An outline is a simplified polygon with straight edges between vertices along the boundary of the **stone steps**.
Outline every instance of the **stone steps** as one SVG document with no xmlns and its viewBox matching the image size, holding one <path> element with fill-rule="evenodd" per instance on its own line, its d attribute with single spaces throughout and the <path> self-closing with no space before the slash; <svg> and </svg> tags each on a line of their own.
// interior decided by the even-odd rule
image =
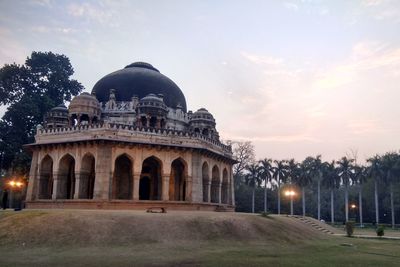
<svg viewBox="0 0 400 267">
<path fill-rule="evenodd" d="M 291 215 L 293 216 L 288 216 L 290 217 L 297 220 L 302 222 L 321 232 L 332 235 L 335 234 L 335 233 L 323 226 L 322 223 L 316 221 L 315 219 L 301 216 L 295 215 Z"/>
</svg>

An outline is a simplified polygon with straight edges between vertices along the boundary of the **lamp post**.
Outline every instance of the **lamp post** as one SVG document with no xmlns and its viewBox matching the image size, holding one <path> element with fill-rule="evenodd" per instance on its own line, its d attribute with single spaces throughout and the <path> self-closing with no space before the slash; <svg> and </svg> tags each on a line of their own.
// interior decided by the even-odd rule
<svg viewBox="0 0 400 267">
<path fill-rule="evenodd" d="M 21 209 L 21 205 L 20 201 L 18 207 L 15 207 L 14 202 L 14 193 L 19 191 L 20 192 L 19 197 L 22 191 L 22 187 L 23 188 L 24 184 L 23 182 L 19 180 L 13 179 L 8 182 L 8 184 L 10 188 L 10 208 L 19 209 Z M 19 201 L 21 200 L 19 199 L 18 199 Z"/>
<path fill-rule="evenodd" d="M 356 220 L 356 216 L 357 216 L 355 210 L 356 212 L 357 206 L 356 204 L 351 204 L 350 207 L 351 211 L 352 209 L 352 214 L 354 214 L 355 216 L 355 222 Z"/>
<path fill-rule="evenodd" d="M 290 197 L 290 215 L 293 215 L 293 198 L 296 194 L 294 190 L 289 190 L 284 192 L 285 196 Z"/>
</svg>

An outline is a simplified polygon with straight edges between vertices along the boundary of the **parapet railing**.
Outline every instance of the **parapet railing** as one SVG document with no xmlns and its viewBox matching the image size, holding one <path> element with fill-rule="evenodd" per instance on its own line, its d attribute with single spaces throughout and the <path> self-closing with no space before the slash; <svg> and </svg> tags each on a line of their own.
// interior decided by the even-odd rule
<svg viewBox="0 0 400 267">
<path fill-rule="evenodd" d="M 100 124 L 83 125 L 68 127 L 48 129 L 40 128 L 36 131 L 38 136 L 58 134 L 66 133 L 64 134 L 80 132 L 93 129 L 106 129 L 123 130 L 140 133 L 149 133 L 162 136 L 176 136 L 192 138 L 198 139 L 214 145 L 228 152 L 232 153 L 232 148 L 230 145 L 226 145 L 217 140 L 212 139 L 204 135 L 197 133 L 187 131 L 183 131 L 171 129 L 158 129 L 150 127 L 141 127 L 129 125 L 120 124 L 112 123 L 98 123 Z"/>
</svg>

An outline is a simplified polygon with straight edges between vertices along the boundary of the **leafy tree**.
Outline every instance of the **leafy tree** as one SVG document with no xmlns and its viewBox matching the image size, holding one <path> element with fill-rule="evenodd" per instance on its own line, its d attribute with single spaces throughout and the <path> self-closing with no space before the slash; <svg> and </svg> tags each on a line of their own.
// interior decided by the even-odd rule
<svg viewBox="0 0 400 267">
<path fill-rule="evenodd" d="M 379 209 L 378 188 L 378 181 L 382 179 L 383 175 L 383 169 L 381 165 L 382 164 L 380 155 L 376 155 L 373 157 L 368 159 L 367 161 L 370 165 L 367 170 L 368 176 L 373 178 L 374 180 L 374 184 L 375 214 L 375 223 L 378 224 L 379 222 Z"/>
<path fill-rule="evenodd" d="M 23 144 L 34 142 L 35 126 L 41 123 L 46 112 L 55 106 L 66 101 L 70 101 L 72 96 L 76 95 L 82 91 L 83 87 L 80 83 L 71 78 L 74 72 L 71 64 L 68 58 L 64 55 L 55 54 L 51 52 L 32 52 L 31 56 L 26 59 L 25 64 L 21 65 L 15 64 L 7 64 L 0 68 L 0 105 L 8 105 L 8 109 L 0 121 L 0 151 L 4 153 L 3 166 L 6 169 L 12 168 L 16 172 L 27 173 L 29 167 L 30 157 L 22 148 Z"/>
<path fill-rule="evenodd" d="M 319 155 L 315 157 L 312 162 L 310 171 L 312 176 L 316 178 L 317 182 L 317 204 L 318 220 L 320 220 L 321 214 L 321 203 L 320 198 L 321 180 L 322 174 L 323 164 L 321 160 L 321 155 Z"/>
<path fill-rule="evenodd" d="M 344 186 L 345 190 L 345 217 L 347 223 L 349 219 L 348 212 L 348 188 L 352 183 L 353 172 L 353 168 L 352 164 L 354 160 L 353 159 L 349 159 L 346 157 L 342 157 L 342 159 L 338 161 L 337 160 L 338 168 L 338 174 L 341 180 L 341 182 Z"/>
<path fill-rule="evenodd" d="M 271 183 L 272 177 L 272 159 L 268 159 L 266 158 L 264 159 L 259 161 L 260 166 L 260 170 L 261 178 L 264 183 L 264 212 L 266 213 L 268 208 L 267 205 L 267 186 L 270 181 Z"/>
<path fill-rule="evenodd" d="M 279 160 L 274 160 L 275 165 L 276 166 L 272 167 L 273 177 L 275 181 L 277 184 L 278 206 L 278 214 L 280 214 L 281 206 L 280 189 L 281 183 L 283 183 L 286 181 L 288 170 L 286 163 L 287 162 L 286 160 L 282 160 L 278 161 Z"/>
<path fill-rule="evenodd" d="M 360 225 L 363 226 L 363 208 L 362 195 L 363 185 L 367 180 L 368 177 L 365 166 L 355 165 L 352 179 L 356 185 L 358 183 L 359 207 Z"/>
<path fill-rule="evenodd" d="M 332 163 L 326 162 L 324 162 L 323 167 L 323 177 L 322 182 L 323 186 L 324 186 L 330 190 L 331 206 L 331 223 L 334 224 L 334 190 L 338 188 L 339 188 L 340 184 L 339 176 L 338 175 L 338 171 L 335 165 L 335 161 L 330 162 Z"/>
<path fill-rule="evenodd" d="M 302 191 L 302 208 L 303 216 L 305 216 L 306 212 L 306 205 L 305 188 L 311 184 L 312 180 L 312 176 L 310 175 L 310 171 L 313 160 L 313 158 L 311 157 L 307 157 L 306 159 L 302 161 L 299 167 L 299 174 L 297 177 L 296 181 L 295 181 L 297 185 L 301 187 Z"/>
<path fill-rule="evenodd" d="M 394 228 L 395 224 L 394 204 L 393 193 L 393 185 L 397 180 L 399 176 L 400 172 L 400 162 L 399 155 L 396 153 L 391 152 L 393 153 L 386 153 L 381 159 L 382 165 L 383 179 L 386 184 L 389 185 L 390 197 L 391 216 L 392 224 L 392 228 Z"/>
<path fill-rule="evenodd" d="M 252 187 L 252 213 L 256 212 L 255 211 L 255 190 L 258 184 L 259 186 L 261 182 L 260 168 L 256 163 L 252 163 L 252 164 L 246 166 L 245 170 L 248 172 L 245 176 L 245 180 L 246 184 Z"/>
<path fill-rule="evenodd" d="M 235 164 L 233 168 L 233 174 L 236 186 L 240 186 L 239 185 L 242 181 L 243 173 L 248 165 L 252 164 L 255 160 L 255 156 L 254 145 L 249 141 L 231 141 L 230 143 L 233 147 L 233 154 L 234 158 L 239 162 Z"/>
<path fill-rule="evenodd" d="M 287 176 L 288 180 L 291 187 L 294 182 L 297 181 L 300 174 L 300 170 L 299 165 L 294 159 L 290 159 L 287 163 L 287 171 L 288 169 Z M 290 214 L 293 215 L 293 197 L 291 194 L 290 199 Z"/>
</svg>

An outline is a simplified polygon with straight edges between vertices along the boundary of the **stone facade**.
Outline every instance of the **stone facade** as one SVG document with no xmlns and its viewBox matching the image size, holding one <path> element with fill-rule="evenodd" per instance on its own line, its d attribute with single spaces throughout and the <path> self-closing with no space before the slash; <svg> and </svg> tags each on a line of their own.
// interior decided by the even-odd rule
<svg viewBox="0 0 400 267">
<path fill-rule="evenodd" d="M 96 94 L 83 93 L 72 100 L 67 112 L 49 111 L 43 126 L 39 125 L 34 143 L 26 146 L 33 152 L 27 195 L 27 208 L 44 208 L 48 207 L 128 209 L 163 206 L 176 209 L 214 210 L 222 207 L 227 210 L 233 210 L 234 204 L 232 166 L 235 162 L 232 157 L 231 147 L 220 143 L 214 117 L 204 108 L 194 112 L 186 112 L 180 102 L 174 107 L 168 106 L 155 86 L 155 91 L 141 98 L 133 94 L 141 91 L 133 90 L 130 100 L 118 99 L 118 95 L 130 93 L 119 89 L 110 88 L 108 101 L 98 102 Z M 147 63 L 133 64 L 129 66 L 131 74 L 124 71 L 124 75 L 147 75 L 148 71 L 159 72 L 155 69 L 149 69 Z M 150 73 L 153 79 L 158 79 L 157 73 Z M 56 114 L 57 118 L 53 119 L 51 114 Z M 135 88 L 134 79 L 131 85 Z M 59 118 L 63 113 L 65 118 Z"/>
</svg>

